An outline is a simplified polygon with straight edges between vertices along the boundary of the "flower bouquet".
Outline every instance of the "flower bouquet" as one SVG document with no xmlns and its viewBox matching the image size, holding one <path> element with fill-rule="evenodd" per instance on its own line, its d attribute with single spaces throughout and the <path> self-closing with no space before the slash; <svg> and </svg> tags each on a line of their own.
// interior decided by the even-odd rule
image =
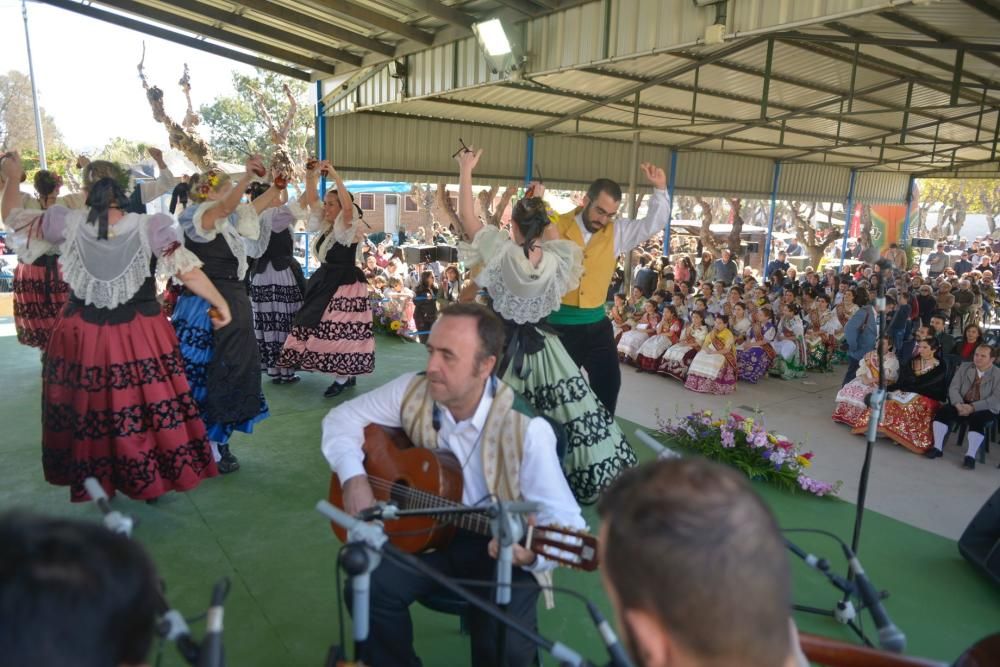
<svg viewBox="0 0 1000 667">
<path fill-rule="evenodd" d="M 397 299 L 387 299 L 375 292 L 370 294 L 373 316 L 373 328 L 375 332 L 396 336 L 410 340 L 412 335 L 407 325 L 402 304 Z"/>
<path fill-rule="evenodd" d="M 804 472 L 811 467 L 814 455 L 783 436 L 769 432 L 764 428 L 762 420 L 731 413 L 726 418 L 716 418 L 706 409 L 675 420 L 658 420 L 661 437 L 680 448 L 701 454 L 707 458 L 735 467 L 752 479 L 770 482 L 790 491 L 801 489 L 818 496 L 832 495 L 839 491 L 842 482 L 831 484 L 811 478 Z"/>
</svg>

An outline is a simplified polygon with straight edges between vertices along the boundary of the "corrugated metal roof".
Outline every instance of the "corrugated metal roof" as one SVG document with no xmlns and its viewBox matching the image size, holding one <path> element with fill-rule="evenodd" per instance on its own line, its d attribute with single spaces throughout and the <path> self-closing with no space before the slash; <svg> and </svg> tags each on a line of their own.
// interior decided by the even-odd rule
<svg viewBox="0 0 1000 667">
<path fill-rule="evenodd" d="M 790 163 L 782 165 L 779 180 L 779 189 L 783 198 L 789 199 L 837 202 L 845 201 L 849 192 L 850 178 L 850 169 L 833 165 Z"/>
<path fill-rule="evenodd" d="M 909 175 L 901 173 L 863 171 L 858 173 L 855 185 L 855 201 L 862 203 L 901 203 L 906 201 L 909 183 Z"/>
<path fill-rule="evenodd" d="M 772 191 L 774 162 L 772 160 L 729 154 L 702 152 L 681 152 L 678 157 L 678 163 L 675 189 L 676 193 L 708 193 L 715 192 L 736 195 L 769 197 Z"/>
</svg>

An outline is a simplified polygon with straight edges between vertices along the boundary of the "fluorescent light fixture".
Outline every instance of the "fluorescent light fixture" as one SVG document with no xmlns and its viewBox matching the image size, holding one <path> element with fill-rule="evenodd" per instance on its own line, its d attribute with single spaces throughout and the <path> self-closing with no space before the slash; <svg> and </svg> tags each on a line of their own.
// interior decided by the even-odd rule
<svg viewBox="0 0 1000 667">
<path fill-rule="evenodd" d="M 473 24 L 473 29 L 482 47 L 486 54 L 492 57 L 500 57 L 508 55 L 512 53 L 512 48 L 502 22 L 497 18 Z"/>
</svg>

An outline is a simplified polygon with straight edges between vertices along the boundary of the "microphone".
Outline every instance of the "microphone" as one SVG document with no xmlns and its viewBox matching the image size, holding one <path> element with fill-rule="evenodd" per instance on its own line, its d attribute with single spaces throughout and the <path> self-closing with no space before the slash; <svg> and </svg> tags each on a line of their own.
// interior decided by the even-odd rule
<svg viewBox="0 0 1000 667">
<path fill-rule="evenodd" d="M 118 511 L 111 509 L 109 499 L 103 488 L 97 479 L 93 477 L 87 477 L 84 481 L 84 487 L 103 515 L 103 522 L 106 528 L 112 532 L 130 537 L 135 523 L 133 518 Z"/>
<path fill-rule="evenodd" d="M 858 592 L 865 607 L 869 609 L 878 630 L 880 648 L 895 653 L 902 653 L 906 646 L 906 636 L 890 619 L 875 588 L 867 577 L 857 557 L 852 554 L 849 563 L 851 569 L 854 573 Z"/>
<path fill-rule="evenodd" d="M 381 561 L 381 554 L 377 551 L 368 548 L 364 542 L 358 541 L 352 531 L 348 531 L 348 543 L 343 546 L 340 552 L 339 561 L 340 565 L 351 578 L 350 582 L 352 594 L 352 614 L 353 636 L 355 642 L 362 642 L 367 640 L 369 632 L 370 610 L 371 575 Z"/>
<path fill-rule="evenodd" d="M 641 429 L 636 429 L 635 434 L 638 438 L 656 454 L 658 458 L 681 458 L 681 454 L 663 445 L 643 430 Z"/>
<path fill-rule="evenodd" d="M 815 556 L 814 554 L 806 552 L 788 539 L 785 539 L 786 547 L 802 560 L 806 565 L 818 571 L 828 578 L 838 589 L 846 593 L 850 593 L 854 591 L 854 586 L 844 578 L 831 572 L 829 562 L 824 558 Z"/>
<path fill-rule="evenodd" d="M 619 640 L 610 625 L 598 609 L 591 601 L 587 600 L 586 605 L 589 613 L 603 640 L 611 660 L 610 667 L 633 667 L 633 664 L 624 650 Z"/>
<path fill-rule="evenodd" d="M 206 623 L 206 633 L 202 643 L 196 667 L 220 667 L 224 664 L 223 631 L 224 601 L 229 591 L 230 583 L 228 577 L 224 577 L 214 584 L 209 608 L 207 612 Z"/>
</svg>

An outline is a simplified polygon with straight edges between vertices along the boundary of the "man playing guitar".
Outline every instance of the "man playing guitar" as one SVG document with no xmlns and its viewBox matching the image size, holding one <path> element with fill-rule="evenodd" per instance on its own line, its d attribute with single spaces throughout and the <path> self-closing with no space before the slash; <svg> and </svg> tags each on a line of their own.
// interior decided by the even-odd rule
<svg viewBox="0 0 1000 667">
<path fill-rule="evenodd" d="M 402 428 L 408 438 L 419 446 L 436 447 L 453 452 L 462 469 L 462 504 L 478 505 L 492 497 L 504 501 L 526 500 L 541 504 L 536 522 L 584 529 L 582 514 L 569 488 L 556 452 L 556 437 L 548 423 L 534 414 L 524 400 L 493 375 L 504 341 L 503 325 L 493 313 L 478 304 L 465 303 L 448 306 L 434 325 L 427 346 L 429 355 L 425 373 L 404 375 L 383 386 L 332 409 L 324 419 L 322 450 L 343 487 L 344 509 L 354 515 L 375 504 L 375 497 L 364 466 L 363 431 L 371 423 Z M 371 631 L 359 658 L 372 667 L 408 667 L 422 664 L 413 649 L 413 630 L 408 608 L 414 601 L 437 590 L 431 580 L 384 559 L 371 576 Z M 447 547 L 418 556 L 450 577 L 493 581 L 495 574 L 496 544 L 487 537 L 460 530 Z M 541 587 L 551 582 L 553 562 L 516 544 L 514 548 L 511 601 L 507 611 L 533 628 L 537 623 L 536 603 Z M 473 666 L 497 665 L 498 629 L 496 622 L 473 609 L 468 618 Z M 506 633 L 507 666 L 534 665 L 536 647 L 516 633 Z M 484 587 L 478 593 L 491 599 L 494 591 Z"/>
</svg>

